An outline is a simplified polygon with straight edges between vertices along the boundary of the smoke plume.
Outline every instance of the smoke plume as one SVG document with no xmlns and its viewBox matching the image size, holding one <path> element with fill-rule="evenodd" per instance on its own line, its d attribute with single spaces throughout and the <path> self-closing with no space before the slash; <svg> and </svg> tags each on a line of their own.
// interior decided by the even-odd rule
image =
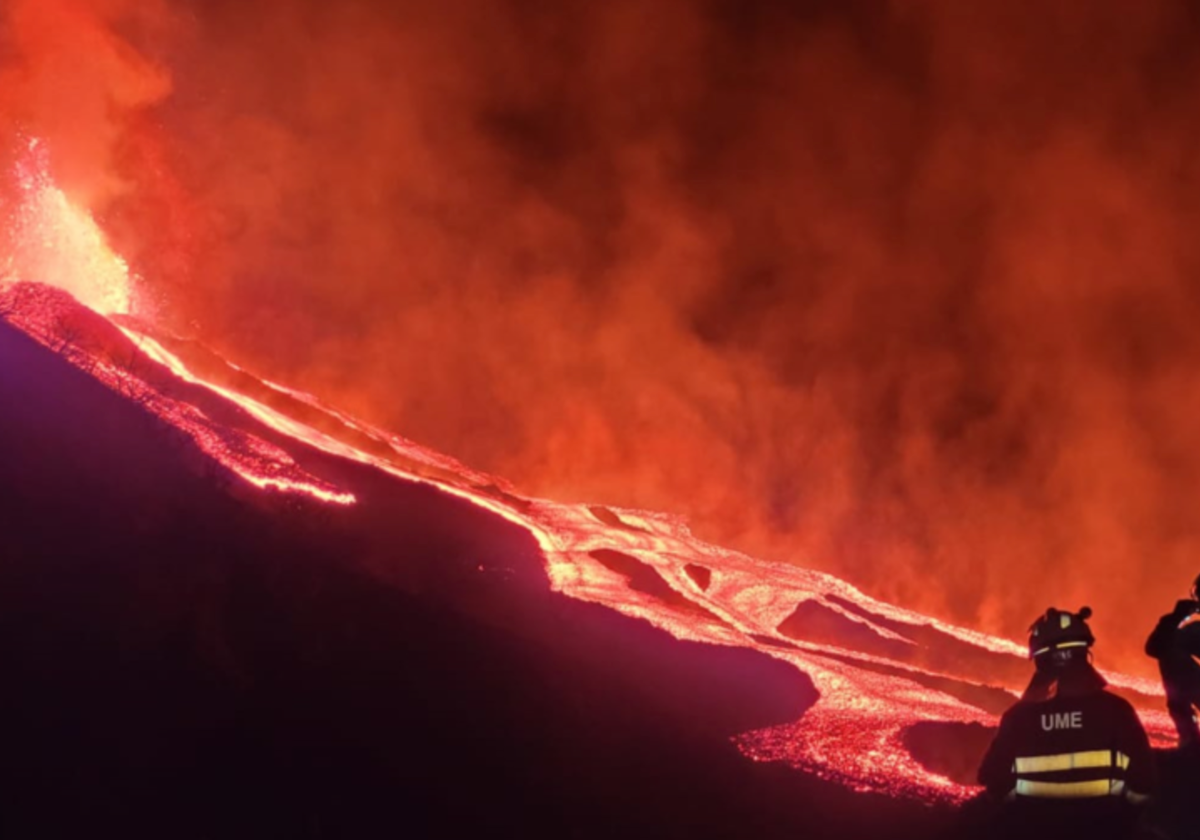
<svg viewBox="0 0 1200 840">
<path fill-rule="evenodd" d="M 1200 17 L 1185 0 L 931 3 L 697 0 L 367 2 L 174 0 L 129 22 L 134 3 L 9 2 L 26 74 L 4 70 L 0 103 L 16 92 L 78 189 L 92 189 L 112 236 L 178 324 L 254 367 L 510 479 L 532 494 L 685 512 L 702 535 L 758 554 L 839 572 L 874 595 L 1015 636 L 1047 605 L 1096 607 L 1101 663 L 1136 665 L 1143 633 L 1199 571 L 1200 419 L 1200 239 L 1193 232 L 1200 217 Z M 67 51 L 52 20 L 73 21 L 85 4 L 93 14 Z"/>
<path fill-rule="evenodd" d="M 156 0 L 6 0 L 0 11 L 0 128 L 4 136 L 0 146 L 11 160 L 14 146 L 21 147 L 31 138 L 40 138 L 54 148 L 56 178 L 80 203 L 101 208 L 126 188 L 116 168 L 116 151 L 124 130 L 136 113 L 167 96 L 171 84 L 165 72 L 134 46 L 133 40 L 160 31 L 166 9 Z"/>
</svg>

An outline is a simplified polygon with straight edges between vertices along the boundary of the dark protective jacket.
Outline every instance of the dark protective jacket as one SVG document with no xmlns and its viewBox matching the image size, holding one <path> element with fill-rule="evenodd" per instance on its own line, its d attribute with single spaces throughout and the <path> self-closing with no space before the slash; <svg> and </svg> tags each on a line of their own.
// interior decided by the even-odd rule
<svg viewBox="0 0 1200 840">
<path fill-rule="evenodd" d="M 1145 648 L 1146 655 L 1161 661 L 1168 661 L 1174 659 L 1187 659 L 1191 665 L 1200 669 L 1190 657 L 1200 655 L 1200 621 L 1191 620 L 1200 610 L 1200 602 L 1184 600 L 1178 602 L 1172 612 L 1162 616 L 1147 640 Z"/>
<path fill-rule="evenodd" d="M 1200 744 L 1200 731 L 1194 719 L 1194 707 L 1200 704 L 1200 666 L 1194 657 L 1200 654 L 1200 621 L 1195 620 L 1200 604 L 1189 599 L 1177 603 L 1174 611 L 1162 616 L 1147 640 L 1145 647 L 1146 654 L 1157 660 L 1165 691 L 1168 711 L 1178 731 L 1181 746 Z"/>
<path fill-rule="evenodd" d="M 1156 783 L 1154 761 L 1147 735 L 1129 702 L 1104 690 L 1102 679 L 1088 666 L 1082 666 L 1094 675 L 1090 680 L 1059 680 L 1057 696 L 1042 701 L 1020 701 L 1002 716 L 1000 728 L 979 769 L 979 780 L 993 796 L 1011 801 L 1005 813 L 1011 830 L 1023 832 L 1026 837 L 1054 836 L 1086 828 L 1090 836 L 1119 837 L 1130 835 L 1137 816 L 1137 805 L 1152 793 Z"/>
</svg>

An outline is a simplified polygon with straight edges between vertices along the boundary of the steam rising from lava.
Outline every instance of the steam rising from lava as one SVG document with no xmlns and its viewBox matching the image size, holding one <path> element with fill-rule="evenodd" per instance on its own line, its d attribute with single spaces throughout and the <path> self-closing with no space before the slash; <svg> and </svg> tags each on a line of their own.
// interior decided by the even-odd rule
<svg viewBox="0 0 1200 840">
<path fill-rule="evenodd" d="M 543 495 L 686 512 L 705 537 L 756 553 L 838 571 L 876 596 L 1012 636 L 1049 603 L 1094 605 L 1105 652 L 1134 659 L 1145 629 L 1197 570 L 1200 526 L 1190 507 L 1200 491 L 1198 294 L 1197 13 L 1184 0 L 909 4 L 714 0 L 395 3 L 201 0 L 158 4 L 28 0 L 5 4 L 0 99 L 63 155 L 61 183 L 96 212 L 118 247 L 186 325 L 248 364 Z"/>
</svg>

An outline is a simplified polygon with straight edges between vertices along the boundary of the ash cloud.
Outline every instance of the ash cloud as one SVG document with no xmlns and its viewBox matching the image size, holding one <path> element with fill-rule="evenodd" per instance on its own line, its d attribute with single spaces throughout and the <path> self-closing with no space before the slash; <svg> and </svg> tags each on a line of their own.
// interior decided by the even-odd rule
<svg viewBox="0 0 1200 840">
<path fill-rule="evenodd" d="M 297 383 L 386 425 L 548 496 L 686 512 L 703 535 L 762 555 L 838 571 L 873 595 L 1015 636 L 1048 604 L 1095 606 L 1103 661 L 1139 667 L 1142 633 L 1200 569 L 1194 500 L 1200 487 L 1197 205 L 1200 20 L 1187 2 L 752 3 L 712 0 L 415 3 L 182 0 L 168 4 L 176 24 L 142 45 L 172 73 L 175 91 L 126 134 L 116 170 L 133 187 L 105 215 L 111 232 L 181 325 L 267 374 Z"/>
<path fill-rule="evenodd" d="M 9 163 L 33 137 L 53 147 L 56 179 L 79 203 L 101 210 L 129 187 L 120 176 L 117 164 L 119 149 L 127 129 L 140 112 L 170 94 L 170 79 L 165 70 L 136 46 L 138 41 L 163 36 L 167 28 L 168 10 L 160 0 L 5 0 L 0 12 L 0 162 Z"/>
<path fill-rule="evenodd" d="M 44 231 L 31 234 L 22 219 L 29 211 L 21 207 L 28 198 L 15 177 L 16 165 L 28 167 L 34 159 L 51 159 L 55 183 L 63 189 L 74 205 L 86 208 L 99 219 L 134 188 L 132 180 L 122 176 L 119 163 L 131 136 L 130 128 L 170 92 L 171 81 L 165 69 L 137 45 L 139 41 L 161 40 L 170 27 L 171 13 L 160 0 L 6 0 L 0 6 L 0 282 L 24 274 L 30 250 L 42 254 L 41 265 L 66 265 L 70 255 L 57 262 L 53 253 L 62 241 Z M 25 236 L 46 237 L 42 242 L 16 241 L 15 230 Z"/>
</svg>

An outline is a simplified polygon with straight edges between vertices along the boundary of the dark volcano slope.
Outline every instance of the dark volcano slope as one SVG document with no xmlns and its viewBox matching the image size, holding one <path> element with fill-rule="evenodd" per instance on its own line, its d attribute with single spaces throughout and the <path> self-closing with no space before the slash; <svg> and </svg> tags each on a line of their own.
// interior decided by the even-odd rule
<svg viewBox="0 0 1200 840">
<path fill-rule="evenodd" d="M 195 466 L 198 459 L 155 419 L 12 329 L 0 323 L 0 837 L 107 836 L 173 838 L 536 836 L 575 837 L 924 837 L 948 818 L 943 812 L 852 793 L 779 766 L 749 763 L 727 741 L 735 732 L 797 717 L 813 699 L 812 686 L 790 669 L 757 653 L 682 643 L 636 620 L 550 593 L 530 535 L 448 495 L 355 466 L 328 464 L 363 500 L 348 511 L 240 489 Z M 294 453 L 319 468 L 321 456 Z"/>
</svg>

